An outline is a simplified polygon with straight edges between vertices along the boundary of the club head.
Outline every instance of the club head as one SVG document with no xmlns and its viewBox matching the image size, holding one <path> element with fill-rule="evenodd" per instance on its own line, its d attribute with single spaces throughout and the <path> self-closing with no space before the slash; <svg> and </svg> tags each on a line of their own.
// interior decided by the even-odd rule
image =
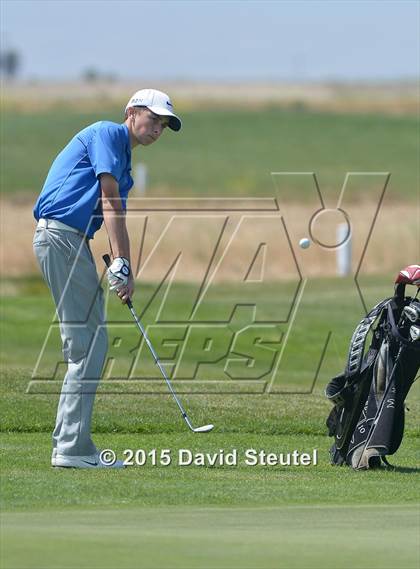
<svg viewBox="0 0 420 569">
<path fill-rule="evenodd" d="M 203 433 L 206 432 L 210 432 L 214 427 L 214 425 L 210 424 L 208 425 L 207 425 L 196 428 L 193 429 L 194 432 L 199 432 Z"/>
<path fill-rule="evenodd" d="M 409 320 L 414 323 L 419 319 L 420 319 L 420 311 L 419 309 L 414 302 L 407 306 L 403 309 L 404 313 Z"/>
<path fill-rule="evenodd" d="M 419 340 L 420 338 L 420 326 L 418 326 L 412 325 L 410 328 L 410 335 L 412 340 L 415 341 Z"/>
</svg>

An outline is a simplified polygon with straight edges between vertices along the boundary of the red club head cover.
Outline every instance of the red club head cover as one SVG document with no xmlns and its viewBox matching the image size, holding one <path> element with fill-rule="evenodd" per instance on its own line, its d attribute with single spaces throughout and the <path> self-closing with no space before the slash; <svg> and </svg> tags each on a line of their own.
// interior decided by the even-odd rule
<svg viewBox="0 0 420 569">
<path fill-rule="evenodd" d="M 398 273 L 395 283 L 400 284 L 408 284 L 420 286 L 420 265 L 410 265 L 405 268 Z"/>
</svg>

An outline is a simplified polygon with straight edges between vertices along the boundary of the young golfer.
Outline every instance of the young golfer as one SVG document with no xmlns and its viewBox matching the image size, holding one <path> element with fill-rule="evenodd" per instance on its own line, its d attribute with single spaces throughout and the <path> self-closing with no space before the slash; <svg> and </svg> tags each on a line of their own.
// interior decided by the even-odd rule
<svg viewBox="0 0 420 569">
<path fill-rule="evenodd" d="M 110 242 L 113 260 L 107 272 L 108 282 L 124 303 L 134 294 L 134 282 L 130 261 L 130 249 L 125 217 L 127 195 L 133 184 L 131 176 L 131 150 L 138 145 L 150 145 L 157 141 L 166 127 L 176 131 L 181 130 L 181 121 L 174 113 L 170 99 L 165 93 L 152 89 L 144 89 L 135 93 L 126 106 L 124 124 L 103 121 L 92 124 L 75 135 L 53 162 L 40 195 L 34 207 L 34 216 L 38 222 L 33 243 L 35 255 L 53 297 L 59 319 L 64 358 L 68 365 L 61 392 L 53 437 L 52 465 L 56 467 L 103 468 L 99 453 L 91 437 L 91 420 L 96 391 L 107 352 L 107 338 L 104 313 L 103 293 L 88 242 L 104 223 Z M 122 467 L 122 463 L 118 461 L 112 467 Z"/>
</svg>

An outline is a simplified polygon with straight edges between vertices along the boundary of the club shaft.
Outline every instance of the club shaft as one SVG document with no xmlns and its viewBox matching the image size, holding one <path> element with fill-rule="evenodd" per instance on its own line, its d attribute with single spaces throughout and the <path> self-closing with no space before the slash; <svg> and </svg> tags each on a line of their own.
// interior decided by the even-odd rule
<svg viewBox="0 0 420 569">
<path fill-rule="evenodd" d="M 181 403 L 163 367 L 160 362 L 156 353 L 134 308 L 131 299 L 128 299 L 126 303 L 132 315 L 134 320 L 144 339 L 153 357 L 155 362 L 159 369 L 175 401 L 183 417 L 189 428 L 193 431 L 195 430 L 189 419 L 186 412 Z M 110 256 L 107 254 L 102 256 L 107 267 L 109 267 L 111 263 Z"/>
<path fill-rule="evenodd" d="M 156 364 L 161 372 L 162 375 L 165 380 L 170 391 L 181 412 L 189 427 L 193 430 L 193 428 L 183 407 L 163 367 L 160 362 L 158 357 L 147 335 L 144 328 L 141 323 L 131 302 L 130 303 L 129 308 L 132 315 L 152 355 Z"/>
</svg>

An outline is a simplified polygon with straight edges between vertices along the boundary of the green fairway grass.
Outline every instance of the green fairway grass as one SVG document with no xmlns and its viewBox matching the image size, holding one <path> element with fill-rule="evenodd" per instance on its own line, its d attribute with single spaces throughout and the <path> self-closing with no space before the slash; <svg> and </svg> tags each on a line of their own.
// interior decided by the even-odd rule
<svg viewBox="0 0 420 569">
<path fill-rule="evenodd" d="M 163 381 L 157 377 L 154 384 L 159 391 L 147 395 L 139 382 L 120 382 L 104 377 L 95 404 L 93 438 L 98 448 L 112 449 L 122 459 L 125 449 L 170 450 L 172 464 L 135 466 L 120 470 L 87 470 L 55 469 L 50 466 L 51 440 L 60 381 L 43 380 L 40 391 L 27 392 L 32 372 L 55 310 L 45 285 L 37 277 L 2 281 L 0 415 L 1 437 L 1 569 L 145 568 L 231 569 L 416 568 L 419 562 L 419 489 L 420 456 L 418 443 L 420 410 L 417 383 L 409 393 L 404 442 L 391 460 L 394 470 L 359 472 L 329 465 L 330 439 L 324 422 L 331 407 L 322 392 L 327 381 L 344 367 L 349 338 L 364 312 L 352 279 L 313 279 L 307 286 L 302 318 L 296 318 L 297 336 L 290 336 L 290 359 L 283 363 L 290 372 L 270 394 L 227 392 L 228 380 L 215 385 L 215 392 L 196 393 L 174 380 L 194 424 L 215 423 L 214 432 L 204 435 L 189 432 Z M 116 298 L 111 297 L 107 306 L 112 340 L 112 325 L 122 326 L 117 332 L 129 349 L 118 360 L 116 376 L 126 370 L 130 352 L 136 345 L 137 331 Z M 246 449 L 276 453 L 318 453 L 316 466 L 245 465 Z M 238 465 L 180 466 L 177 459 L 181 448 L 196 453 L 238 452 Z M 359 283 L 368 307 L 390 294 L 390 278 L 362 277 Z M 261 308 L 270 315 L 270 305 L 285 308 L 296 283 L 286 282 L 267 286 Z M 312 392 L 296 393 L 307 384 L 319 355 L 312 345 L 329 330 L 333 334 Z M 174 321 L 184 313 L 194 285 L 178 284 L 168 309 Z M 207 319 L 236 293 L 226 283 L 215 288 L 213 304 L 202 310 Z M 60 358 L 59 338 L 47 344 L 43 369 L 49 371 Z M 143 283 L 138 286 L 135 304 L 141 312 L 154 285 Z M 199 345 L 192 345 L 187 361 L 192 365 L 199 355 Z M 144 315 L 145 323 L 154 323 L 153 305 Z M 153 363 L 144 359 L 145 374 L 153 376 Z M 240 313 L 239 324 L 246 324 L 247 312 Z M 161 335 L 157 332 L 152 339 L 160 348 Z"/>
<path fill-rule="evenodd" d="M 133 154 L 133 164 L 140 160 L 148 166 L 148 195 L 197 196 L 257 196 L 274 194 L 270 172 L 316 172 L 322 190 L 326 196 L 337 196 L 347 172 L 391 172 L 391 182 L 388 192 L 389 199 L 416 200 L 418 195 L 418 179 L 417 162 L 419 150 L 416 116 L 399 117 L 376 115 L 333 114 L 302 110 L 267 108 L 256 110 L 210 110 L 183 113 L 184 127 L 179 135 L 168 131 L 156 145 L 149 149 L 137 149 Z M 60 107 L 44 112 L 3 110 L 1 127 L 2 149 L 1 193 L 13 196 L 18 192 L 39 193 L 52 161 L 65 144 L 81 129 L 91 123 L 100 120 L 123 121 L 121 109 L 111 108 L 88 114 Z M 303 199 L 314 191 L 307 177 L 292 176 L 285 179 L 281 189 L 282 198 Z M 366 182 L 364 178 L 357 187 L 352 188 L 352 199 L 366 197 Z"/>
<path fill-rule="evenodd" d="M 210 568 L 285 568 L 289 569 L 378 567 L 382 569 L 396 567 L 415 568 L 418 561 L 418 473 L 420 464 L 416 439 L 407 438 L 398 454 L 398 468 L 394 471 L 356 473 L 348 469 L 329 466 L 327 450 L 330 442 L 325 436 L 232 434 L 195 435 L 184 431 L 176 434 L 135 435 L 110 433 L 95 436 L 98 445 L 114 449 L 121 458 L 124 448 L 170 449 L 175 462 L 169 466 L 130 467 L 123 471 L 55 470 L 49 467 L 50 435 L 46 433 L 11 433 L 2 435 L 2 567 L 7 568 L 138 568 L 171 567 Z M 319 450 L 318 466 L 248 466 L 240 459 L 238 466 L 197 467 L 176 465 L 178 449 L 189 449 L 193 452 L 216 452 L 221 448 L 230 451 L 236 447 L 239 458 L 249 448 L 278 452 Z"/>
<path fill-rule="evenodd" d="M 50 467 L 50 433 L 16 433 L 2 434 L 2 507 L 5 511 L 56 510 L 65 507 L 72 508 L 122 506 L 126 505 L 147 506 L 172 505 L 205 506 L 251 505 L 256 506 L 367 504 L 413 504 L 418 498 L 418 476 L 420 460 L 415 437 L 406 437 L 398 454 L 393 461 L 397 466 L 394 471 L 356 473 L 350 469 L 330 466 L 328 452 L 331 441 L 327 436 L 275 434 L 233 433 L 216 431 L 211 435 L 199 435 L 180 429 L 178 433 L 142 434 L 97 434 L 93 437 L 98 447 L 112 449 L 122 460 L 126 449 L 149 451 L 167 449 L 171 451 L 171 462 L 168 466 L 154 465 L 150 456 L 144 466 L 129 466 L 124 471 L 56 470 Z M 301 466 L 263 465 L 246 465 L 244 452 L 250 449 L 278 454 L 296 451 L 311 453 L 317 449 L 318 465 Z M 219 465 L 212 466 L 178 465 L 179 449 L 188 449 L 195 453 L 218 453 L 222 448 L 226 454 L 237 449 L 237 466 Z M 216 414 L 213 418 L 217 427 L 221 425 L 221 418 Z"/>
<path fill-rule="evenodd" d="M 348 506 L 233 508 L 201 508 L 169 507 L 109 510 L 84 509 L 79 511 L 12 513 L 3 515 L 2 537 L 6 546 L 2 550 L 2 566 L 9 569 L 72 569 L 76 567 L 83 569 L 153 569 L 157 568 L 198 569 L 347 569 L 355 568 L 390 569 L 416 569 L 419 561 L 417 545 L 419 526 L 418 511 L 415 506 Z"/>
</svg>

